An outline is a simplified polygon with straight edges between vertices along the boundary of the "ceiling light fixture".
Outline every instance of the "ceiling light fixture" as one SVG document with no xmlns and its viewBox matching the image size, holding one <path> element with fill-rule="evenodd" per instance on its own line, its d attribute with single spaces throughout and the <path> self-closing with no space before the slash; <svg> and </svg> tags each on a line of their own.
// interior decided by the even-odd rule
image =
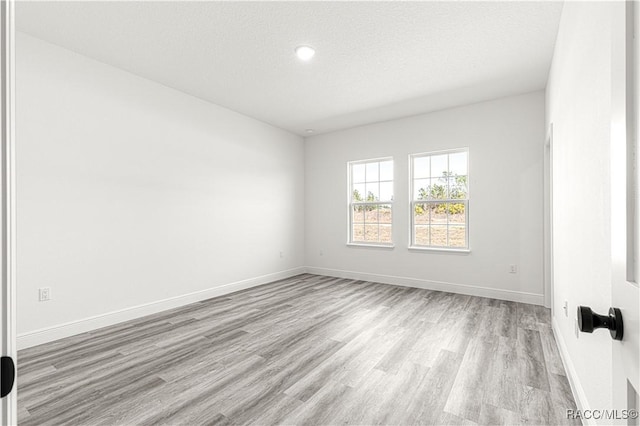
<svg viewBox="0 0 640 426">
<path fill-rule="evenodd" d="M 306 128 L 305 133 L 309 134 L 313 134 L 314 133 L 314 129 L 307 129 Z"/>
<path fill-rule="evenodd" d="M 315 49 L 309 46 L 303 45 L 296 47 L 295 52 L 298 58 L 303 61 L 307 61 L 311 59 L 315 54 Z"/>
</svg>

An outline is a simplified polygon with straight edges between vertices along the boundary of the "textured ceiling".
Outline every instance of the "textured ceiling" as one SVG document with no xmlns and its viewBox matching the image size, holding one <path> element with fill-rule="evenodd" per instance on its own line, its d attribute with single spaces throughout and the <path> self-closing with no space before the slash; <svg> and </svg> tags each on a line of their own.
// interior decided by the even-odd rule
<svg viewBox="0 0 640 426">
<path fill-rule="evenodd" d="M 555 2 L 135 2 L 48 2 L 18 1 L 17 6 L 17 25 L 19 30 L 103 62 L 299 134 L 309 127 L 320 133 L 545 88 L 562 6 Z M 293 49 L 300 44 L 309 44 L 318 50 L 310 62 L 299 62 Z"/>
</svg>

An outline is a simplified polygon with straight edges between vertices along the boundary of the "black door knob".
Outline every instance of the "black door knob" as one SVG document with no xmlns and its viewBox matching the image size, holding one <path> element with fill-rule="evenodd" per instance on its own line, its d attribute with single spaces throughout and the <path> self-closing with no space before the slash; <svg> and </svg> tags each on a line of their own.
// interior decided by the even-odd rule
<svg viewBox="0 0 640 426">
<path fill-rule="evenodd" d="M 609 330 L 612 338 L 615 340 L 622 340 L 623 336 L 623 324 L 621 311 L 617 308 L 610 308 L 607 316 L 594 313 L 591 308 L 583 306 L 578 306 L 577 314 L 578 316 L 578 325 L 581 332 L 592 333 L 595 329 L 604 328 Z"/>
<path fill-rule="evenodd" d="M 0 359 L 0 398 L 4 397 L 10 393 L 13 387 L 15 379 L 15 365 L 12 358 L 7 356 L 2 356 Z"/>
</svg>

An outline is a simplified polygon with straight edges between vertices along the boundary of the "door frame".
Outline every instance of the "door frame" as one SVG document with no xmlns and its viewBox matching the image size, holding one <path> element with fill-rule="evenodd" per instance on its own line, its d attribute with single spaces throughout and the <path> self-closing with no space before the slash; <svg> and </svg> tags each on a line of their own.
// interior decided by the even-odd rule
<svg viewBox="0 0 640 426">
<path fill-rule="evenodd" d="M 634 218 L 636 214 L 636 200 L 628 188 L 634 188 L 638 173 L 634 169 L 636 118 L 635 104 L 637 100 L 636 86 L 636 56 L 634 38 L 634 26 L 639 18 L 633 15 L 637 6 L 634 1 L 613 2 L 612 9 L 612 54 L 611 70 L 612 74 L 611 121 L 611 170 L 611 305 L 622 310 L 624 325 L 623 341 L 613 341 L 612 350 L 612 401 L 614 409 L 623 410 L 636 401 L 629 401 L 630 386 L 637 392 L 640 388 L 640 374 L 637 356 L 639 344 L 640 319 L 634 313 L 638 313 L 638 279 L 634 265 L 638 255 L 634 237 L 629 239 L 629 235 L 637 235 L 636 224 Z"/>
<path fill-rule="evenodd" d="M 0 272 L 1 289 L 0 294 L 0 327 L 1 331 L 0 346 L 3 356 L 10 356 L 17 363 L 16 326 L 16 220 L 15 159 L 15 0 L 0 0 L 0 14 L 2 21 L 2 32 L 0 36 L 1 72 L 0 109 L 2 113 L 0 163 L 0 222 L 2 266 Z M 4 425 L 12 425 L 17 423 L 17 396 L 15 383 L 13 391 L 0 401 L 0 423 Z"/>
<path fill-rule="evenodd" d="M 553 290 L 554 292 L 553 279 L 554 274 L 553 267 L 553 123 L 550 124 L 546 135 L 544 153 L 544 169 L 543 212 L 544 234 L 543 239 L 544 257 L 543 261 L 544 269 L 544 298 L 543 302 L 545 307 L 550 308 L 552 316 L 555 316 Z"/>
</svg>

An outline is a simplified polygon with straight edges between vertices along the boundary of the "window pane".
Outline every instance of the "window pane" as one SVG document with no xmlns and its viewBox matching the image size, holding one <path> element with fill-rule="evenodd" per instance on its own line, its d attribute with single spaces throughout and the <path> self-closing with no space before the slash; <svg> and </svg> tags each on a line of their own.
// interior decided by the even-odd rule
<svg viewBox="0 0 640 426">
<path fill-rule="evenodd" d="M 376 201 L 380 200 L 379 195 L 379 184 L 380 183 L 377 182 L 373 183 L 367 183 L 366 186 L 366 196 L 365 201 Z"/>
<path fill-rule="evenodd" d="M 381 182 L 380 185 L 380 194 L 379 199 L 382 201 L 389 201 L 393 200 L 393 182 Z"/>
<path fill-rule="evenodd" d="M 413 200 L 421 203 L 412 204 L 413 239 L 412 244 L 423 246 L 440 247 L 468 247 L 468 235 L 466 211 L 468 196 L 468 152 L 443 153 L 412 158 L 412 164 Z M 447 200 L 460 200 L 463 202 L 451 202 Z"/>
<path fill-rule="evenodd" d="M 374 205 L 366 205 L 368 206 L 364 206 L 365 214 L 365 221 L 367 224 L 376 223 L 377 225 L 378 219 L 378 206 Z"/>
<path fill-rule="evenodd" d="M 414 243 L 415 245 L 428 246 L 429 244 L 429 228 L 430 227 L 426 226 L 417 225 L 416 227 L 415 225 L 415 232 L 414 236 L 415 240 Z"/>
<path fill-rule="evenodd" d="M 389 181 L 393 180 L 393 161 L 382 161 L 384 162 L 380 162 L 380 180 L 383 181 Z"/>
<path fill-rule="evenodd" d="M 378 162 L 375 162 L 371 163 L 367 163 L 366 166 L 366 182 L 377 182 L 379 179 L 379 174 L 378 172 L 379 164 Z"/>
<path fill-rule="evenodd" d="M 459 153 L 449 154 L 449 172 L 454 175 L 467 175 L 467 152 L 463 152 Z"/>
<path fill-rule="evenodd" d="M 429 168 L 430 161 L 430 157 L 418 157 L 414 158 L 413 169 L 413 177 L 417 179 L 420 178 L 426 178 L 430 177 L 430 166 Z"/>
<path fill-rule="evenodd" d="M 437 155 L 431 156 L 431 177 L 441 177 L 445 175 L 448 170 L 448 166 L 447 161 L 449 155 L 446 154 L 442 155 Z"/>
<path fill-rule="evenodd" d="M 360 183 L 365 182 L 365 165 L 363 164 L 356 164 L 352 165 L 352 182 L 355 183 Z"/>
<path fill-rule="evenodd" d="M 378 213 L 378 218 L 380 223 L 387 224 L 391 224 L 392 222 L 392 212 L 391 205 L 384 205 L 384 204 L 379 206 Z"/>
<path fill-rule="evenodd" d="M 465 224 L 466 222 L 465 207 L 465 203 L 449 203 L 448 208 L 449 215 L 448 220 L 449 224 Z"/>
<path fill-rule="evenodd" d="M 431 224 L 438 224 L 447 225 L 447 204 L 443 203 L 434 204 L 436 203 L 428 205 L 431 207 Z"/>
<path fill-rule="evenodd" d="M 430 228 L 431 246 L 440 246 L 442 247 L 447 246 L 447 225 L 431 225 Z"/>
<path fill-rule="evenodd" d="M 368 242 L 379 242 L 378 224 L 374 224 L 365 224 L 365 241 Z"/>
<path fill-rule="evenodd" d="M 364 240 L 364 225 L 362 224 L 354 224 L 352 227 L 352 241 L 355 242 L 363 242 Z"/>
<path fill-rule="evenodd" d="M 428 199 L 430 180 L 428 179 L 418 179 L 414 181 L 414 200 L 421 200 Z"/>
<path fill-rule="evenodd" d="M 364 221 L 364 206 L 360 205 L 356 206 L 353 206 L 352 217 L 352 222 L 355 223 L 363 223 Z"/>
<path fill-rule="evenodd" d="M 450 177 L 449 180 L 450 198 L 455 199 L 466 199 L 468 195 L 467 188 L 467 176 L 457 175 L 459 176 Z"/>
<path fill-rule="evenodd" d="M 449 231 L 449 246 L 454 247 L 466 247 L 466 231 L 464 225 L 458 226 L 459 225 L 449 226 L 448 233 Z"/>
<path fill-rule="evenodd" d="M 392 222 L 393 180 L 393 160 L 388 160 L 359 163 L 350 163 L 351 183 L 351 202 L 366 202 L 375 204 L 351 206 L 350 218 L 351 224 L 351 241 L 372 243 L 391 242 Z M 382 197 L 383 202 L 378 204 Z M 382 231 L 379 230 L 382 225 Z"/>
<path fill-rule="evenodd" d="M 352 201 L 365 201 L 366 192 L 365 191 L 365 184 L 354 184 L 353 186 L 352 197 Z"/>
<path fill-rule="evenodd" d="M 446 179 L 442 178 L 435 178 L 431 180 L 428 193 L 430 199 L 446 199 L 448 196 L 448 187 L 447 189 L 448 184 Z"/>
<path fill-rule="evenodd" d="M 416 204 L 414 207 L 414 224 L 429 224 L 429 214 L 430 210 L 427 204 Z"/>
<path fill-rule="evenodd" d="M 379 238 L 381 243 L 392 243 L 392 230 L 391 225 L 380 224 L 380 234 Z"/>
</svg>

